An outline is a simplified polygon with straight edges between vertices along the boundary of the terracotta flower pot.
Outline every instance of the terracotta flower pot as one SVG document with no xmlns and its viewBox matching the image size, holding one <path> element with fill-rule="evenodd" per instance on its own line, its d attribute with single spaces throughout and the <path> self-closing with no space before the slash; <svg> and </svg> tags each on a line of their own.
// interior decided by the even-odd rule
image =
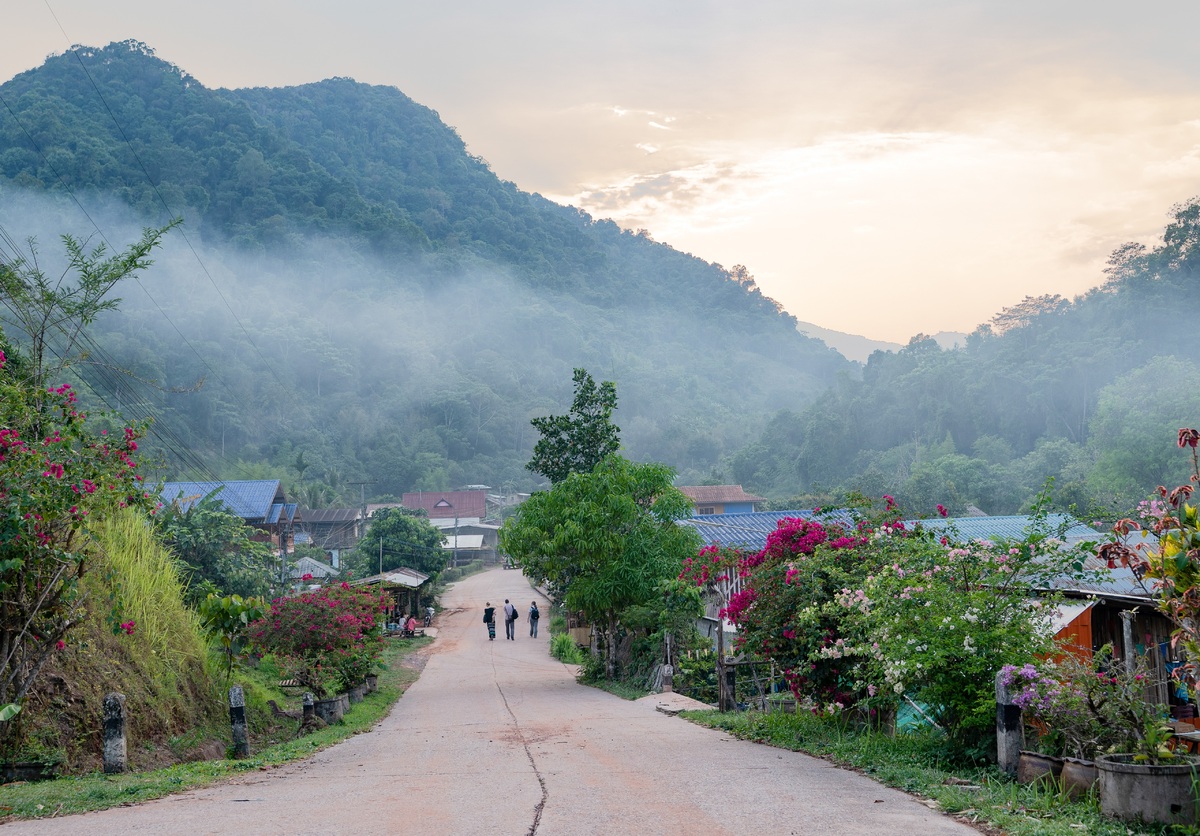
<svg viewBox="0 0 1200 836">
<path fill-rule="evenodd" d="M 1072 758 L 1065 758 L 1060 776 L 1060 783 L 1063 791 L 1070 799 L 1077 799 L 1087 795 L 1090 790 L 1097 785 L 1099 774 L 1098 769 L 1094 761 Z"/>
<path fill-rule="evenodd" d="M 1036 783 L 1043 782 L 1057 786 L 1064 763 L 1064 759 L 1031 751 L 1022 750 L 1019 755 L 1017 770 L 1017 780 L 1022 783 Z"/>
</svg>

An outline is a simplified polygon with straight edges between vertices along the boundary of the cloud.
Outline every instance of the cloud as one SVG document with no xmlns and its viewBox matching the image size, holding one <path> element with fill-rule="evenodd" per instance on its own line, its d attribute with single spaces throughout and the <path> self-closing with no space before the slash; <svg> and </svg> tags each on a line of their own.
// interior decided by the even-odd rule
<svg viewBox="0 0 1200 836">
<path fill-rule="evenodd" d="M 809 322 L 903 342 L 916 331 L 967 330 L 1029 294 L 1060 293 L 1070 297 L 1100 282 L 1106 256 L 1124 240 L 1155 241 L 1171 205 L 1200 191 L 1200 148 L 1190 114 L 1200 113 L 1200 97 L 1187 93 L 1165 95 L 1102 79 L 1071 78 L 1024 89 L 1017 85 L 986 102 L 916 118 L 911 114 L 882 121 L 905 128 L 880 129 L 868 120 L 845 131 L 816 131 L 805 125 L 773 123 L 753 136 L 715 137 L 692 127 L 657 148 L 644 171 L 633 168 L 557 198 L 632 229 L 646 228 L 659 240 L 717 263 L 746 263 L 766 293 Z M 844 292 L 853 286 L 858 302 L 847 306 Z"/>
</svg>

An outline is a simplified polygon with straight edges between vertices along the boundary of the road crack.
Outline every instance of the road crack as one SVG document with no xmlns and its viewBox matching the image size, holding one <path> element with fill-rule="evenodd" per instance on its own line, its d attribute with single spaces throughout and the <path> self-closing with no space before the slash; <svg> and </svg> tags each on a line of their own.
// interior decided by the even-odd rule
<svg viewBox="0 0 1200 836">
<path fill-rule="evenodd" d="M 496 685 L 506 709 L 512 719 L 513 724 L 541 790 L 541 797 L 534 809 L 534 813 L 530 828 L 526 831 L 526 836 L 536 836 L 544 808 L 548 799 L 548 791 L 546 782 L 538 767 L 528 740 L 515 714 L 512 710 L 503 689 L 497 679 Z M 493 660 L 493 668 L 495 671 L 495 665 Z"/>
</svg>

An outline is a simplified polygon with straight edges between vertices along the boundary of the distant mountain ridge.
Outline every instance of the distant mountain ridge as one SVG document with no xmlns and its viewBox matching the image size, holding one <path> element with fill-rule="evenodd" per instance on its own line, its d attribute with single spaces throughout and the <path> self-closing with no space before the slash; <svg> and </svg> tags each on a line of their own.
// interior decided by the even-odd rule
<svg viewBox="0 0 1200 836">
<path fill-rule="evenodd" d="M 821 340 L 850 360 L 865 364 L 874 351 L 897 351 L 903 348 L 903 344 L 873 339 L 863 336 L 841 332 L 802 321 L 797 321 L 797 330 L 804 335 Z M 967 333 L 943 331 L 930 336 L 945 350 L 965 345 Z"/>
</svg>

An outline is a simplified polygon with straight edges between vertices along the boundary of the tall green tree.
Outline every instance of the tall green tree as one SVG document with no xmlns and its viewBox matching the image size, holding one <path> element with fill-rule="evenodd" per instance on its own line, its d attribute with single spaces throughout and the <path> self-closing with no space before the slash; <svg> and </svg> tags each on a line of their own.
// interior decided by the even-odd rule
<svg viewBox="0 0 1200 836">
<path fill-rule="evenodd" d="M 691 512 L 691 501 L 673 486 L 674 470 L 658 463 L 637 464 L 617 455 L 609 455 L 589 473 L 571 473 L 548 491 L 535 493 L 500 530 L 500 547 L 515 559 L 528 576 L 538 582 L 548 582 L 563 590 L 566 607 L 580 611 L 603 632 L 607 676 L 615 676 L 614 649 L 620 614 L 629 607 L 650 601 L 664 580 L 678 576 L 685 558 L 695 554 L 700 542 L 695 530 L 675 524 Z"/>
<path fill-rule="evenodd" d="M 607 456 L 617 452 L 620 446 L 619 429 L 610 419 L 617 404 L 615 383 L 607 380 L 598 385 L 585 369 L 575 368 L 573 377 L 575 396 L 568 415 L 550 416 L 532 419 L 531 424 L 542 436 L 535 445 L 532 458 L 526 466 L 528 470 L 545 476 L 553 485 L 562 482 L 572 473 L 588 473 Z"/>
<path fill-rule="evenodd" d="M 410 568 L 432 576 L 441 572 L 446 566 L 447 556 L 441 531 L 431 524 L 424 512 L 401 508 L 382 508 L 373 513 L 366 533 L 349 557 L 351 568 L 361 576 L 401 568 Z"/>
</svg>

